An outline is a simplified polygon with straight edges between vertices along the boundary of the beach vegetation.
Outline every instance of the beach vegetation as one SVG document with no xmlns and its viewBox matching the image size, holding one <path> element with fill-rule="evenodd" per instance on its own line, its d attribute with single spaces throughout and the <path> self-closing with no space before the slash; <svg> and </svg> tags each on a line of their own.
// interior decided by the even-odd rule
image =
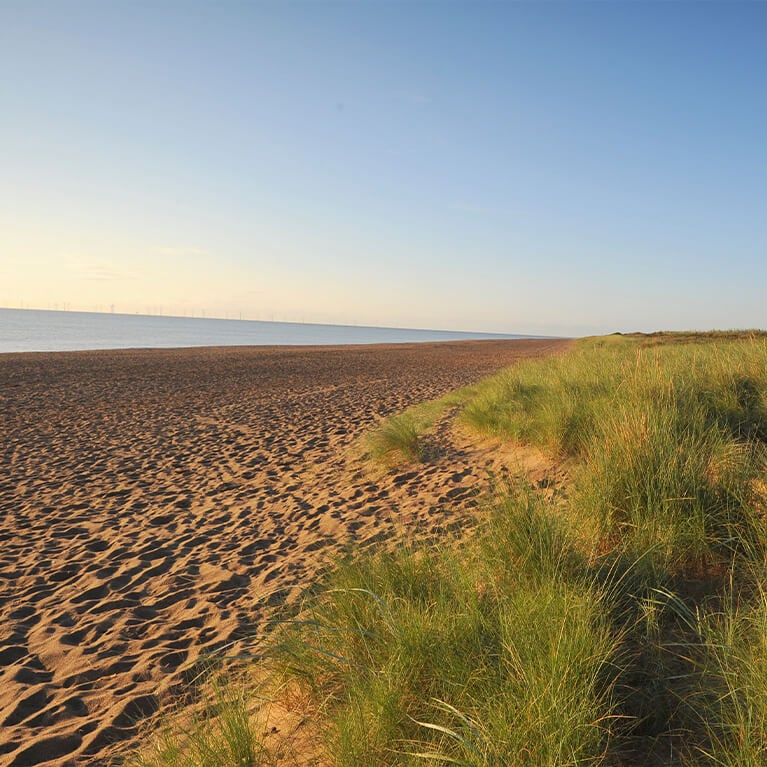
<svg viewBox="0 0 767 767">
<path fill-rule="evenodd" d="M 273 677 L 311 702 L 306 725 L 315 735 L 318 764 L 410 767 L 426 763 L 475 767 L 601 765 L 762 765 L 767 757 L 767 492 L 767 341 L 761 333 L 739 332 L 583 338 L 568 355 L 515 366 L 464 391 L 452 401 L 408 412 L 409 440 L 417 445 L 440 418 L 451 417 L 480 438 L 533 445 L 564 467 L 562 492 L 545 494 L 540 484 L 519 473 L 494 490 L 477 518 L 460 533 L 447 533 L 438 545 L 407 541 L 384 550 L 369 549 L 334 569 L 313 589 L 296 613 L 275 623 L 268 640 Z"/>
<path fill-rule="evenodd" d="M 336 571 L 308 603 L 302 619 L 282 633 L 277 658 L 282 658 L 283 668 L 323 702 L 323 731 L 332 764 L 411 765 L 433 762 L 483 766 L 523 763 L 534 765 L 599 763 L 609 740 L 620 633 L 610 624 L 610 596 L 584 568 L 571 531 L 540 507 L 541 501 L 526 492 L 505 496 L 488 511 L 492 518 L 485 530 L 467 542 L 454 541 L 438 550 L 408 546 L 351 563 Z"/>
<path fill-rule="evenodd" d="M 365 436 L 365 448 L 370 458 L 375 462 L 389 468 L 405 463 L 426 461 L 436 457 L 435 451 L 426 436 L 437 423 L 448 415 L 455 412 L 474 395 L 475 389 L 472 385 L 449 393 L 440 398 L 415 405 L 400 413 L 387 417 Z"/>
<path fill-rule="evenodd" d="M 421 430 L 416 418 L 412 414 L 404 413 L 386 419 L 368 438 L 368 443 L 371 456 L 374 460 L 391 467 L 403 462 L 420 461 L 423 456 L 423 444 L 421 440 Z"/>
<path fill-rule="evenodd" d="M 153 729 L 144 746 L 125 762 L 126 767 L 269 767 L 274 764 L 273 756 L 265 742 L 254 704 L 254 688 L 226 676 L 211 673 L 206 680 L 203 692 L 197 696 L 194 705 L 172 707 L 164 712 L 158 722 L 153 722 Z"/>
</svg>

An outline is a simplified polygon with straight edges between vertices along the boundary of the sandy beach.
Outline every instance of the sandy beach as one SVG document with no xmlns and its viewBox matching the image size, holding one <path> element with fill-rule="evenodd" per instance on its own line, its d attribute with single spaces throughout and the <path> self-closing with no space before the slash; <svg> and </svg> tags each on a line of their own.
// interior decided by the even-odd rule
<svg viewBox="0 0 767 767">
<path fill-rule="evenodd" d="M 374 477 L 352 447 L 382 417 L 476 380 L 518 360 L 557 352 L 569 342 L 521 340 L 355 347 L 222 348 L 0 355 L 0 450 L 0 765 L 96 765 L 136 735 L 138 723 L 155 709 L 156 697 L 172 697 L 197 659 L 228 644 L 236 654 L 276 603 L 295 600 L 316 572 L 349 545 L 384 539 L 396 529 L 425 533 L 475 503 L 475 488 L 483 479 L 482 467 L 459 454 Z"/>
</svg>

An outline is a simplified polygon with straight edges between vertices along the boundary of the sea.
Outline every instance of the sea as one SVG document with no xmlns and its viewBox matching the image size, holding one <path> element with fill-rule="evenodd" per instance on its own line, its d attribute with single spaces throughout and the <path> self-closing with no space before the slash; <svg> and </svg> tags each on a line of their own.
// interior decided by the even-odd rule
<svg viewBox="0 0 767 767">
<path fill-rule="evenodd" d="M 107 313 L 0 308 L 0 353 L 140 348 L 171 348 L 212 346 L 339 345 L 534 338 L 522 335 L 322 324 Z"/>
</svg>

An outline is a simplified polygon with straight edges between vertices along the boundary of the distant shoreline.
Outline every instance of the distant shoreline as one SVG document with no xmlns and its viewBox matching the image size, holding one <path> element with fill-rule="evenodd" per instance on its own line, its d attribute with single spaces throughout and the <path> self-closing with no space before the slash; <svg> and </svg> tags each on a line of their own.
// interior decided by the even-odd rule
<svg viewBox="0 0 767 767">
<path fill-rule="evenodd" d="M 347 346 L 392 343 L 419 343 L 466 340 L 506 340 L 529 339 L 546 340 L 550 337 L 512 334 L 382 327 L 175 316 L 0 308 L 0 353 L 185 348 L 227 346 Z"/>
</svg>

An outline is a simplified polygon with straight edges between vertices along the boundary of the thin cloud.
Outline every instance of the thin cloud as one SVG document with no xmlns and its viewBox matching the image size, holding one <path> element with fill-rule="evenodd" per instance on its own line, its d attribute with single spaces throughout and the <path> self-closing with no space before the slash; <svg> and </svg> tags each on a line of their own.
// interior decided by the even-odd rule
<svg viewBox="0 0 767 767">
<path fill-rule="evenodd" d="M 119 271 L 113 269 L 107 266 L 99 265 L 92 265 L 86 269 L 84 275 L 86 279 L 98 281 L 112 281 L 125 279 L 126 275 Z"/>
<path fill-rule="evenodd" d="M 209 254 L 208 250 L 193 247 L 177 246 L 162 246 L 154 248 L 154 251 L 160 254 L 170 256 L 204 256 Z"/>
<path fill-rule="evenodd" d="M 91 261 L 86 261 L 80 258 L 75 257 L 66 264 L 68 270 L 74 273 L 81 279 L 96 281 L 115 281 L 127 279 L 131 276 L 123 270 L 117 269 L 111 264 L 107 262 Z"/>
</svg>

